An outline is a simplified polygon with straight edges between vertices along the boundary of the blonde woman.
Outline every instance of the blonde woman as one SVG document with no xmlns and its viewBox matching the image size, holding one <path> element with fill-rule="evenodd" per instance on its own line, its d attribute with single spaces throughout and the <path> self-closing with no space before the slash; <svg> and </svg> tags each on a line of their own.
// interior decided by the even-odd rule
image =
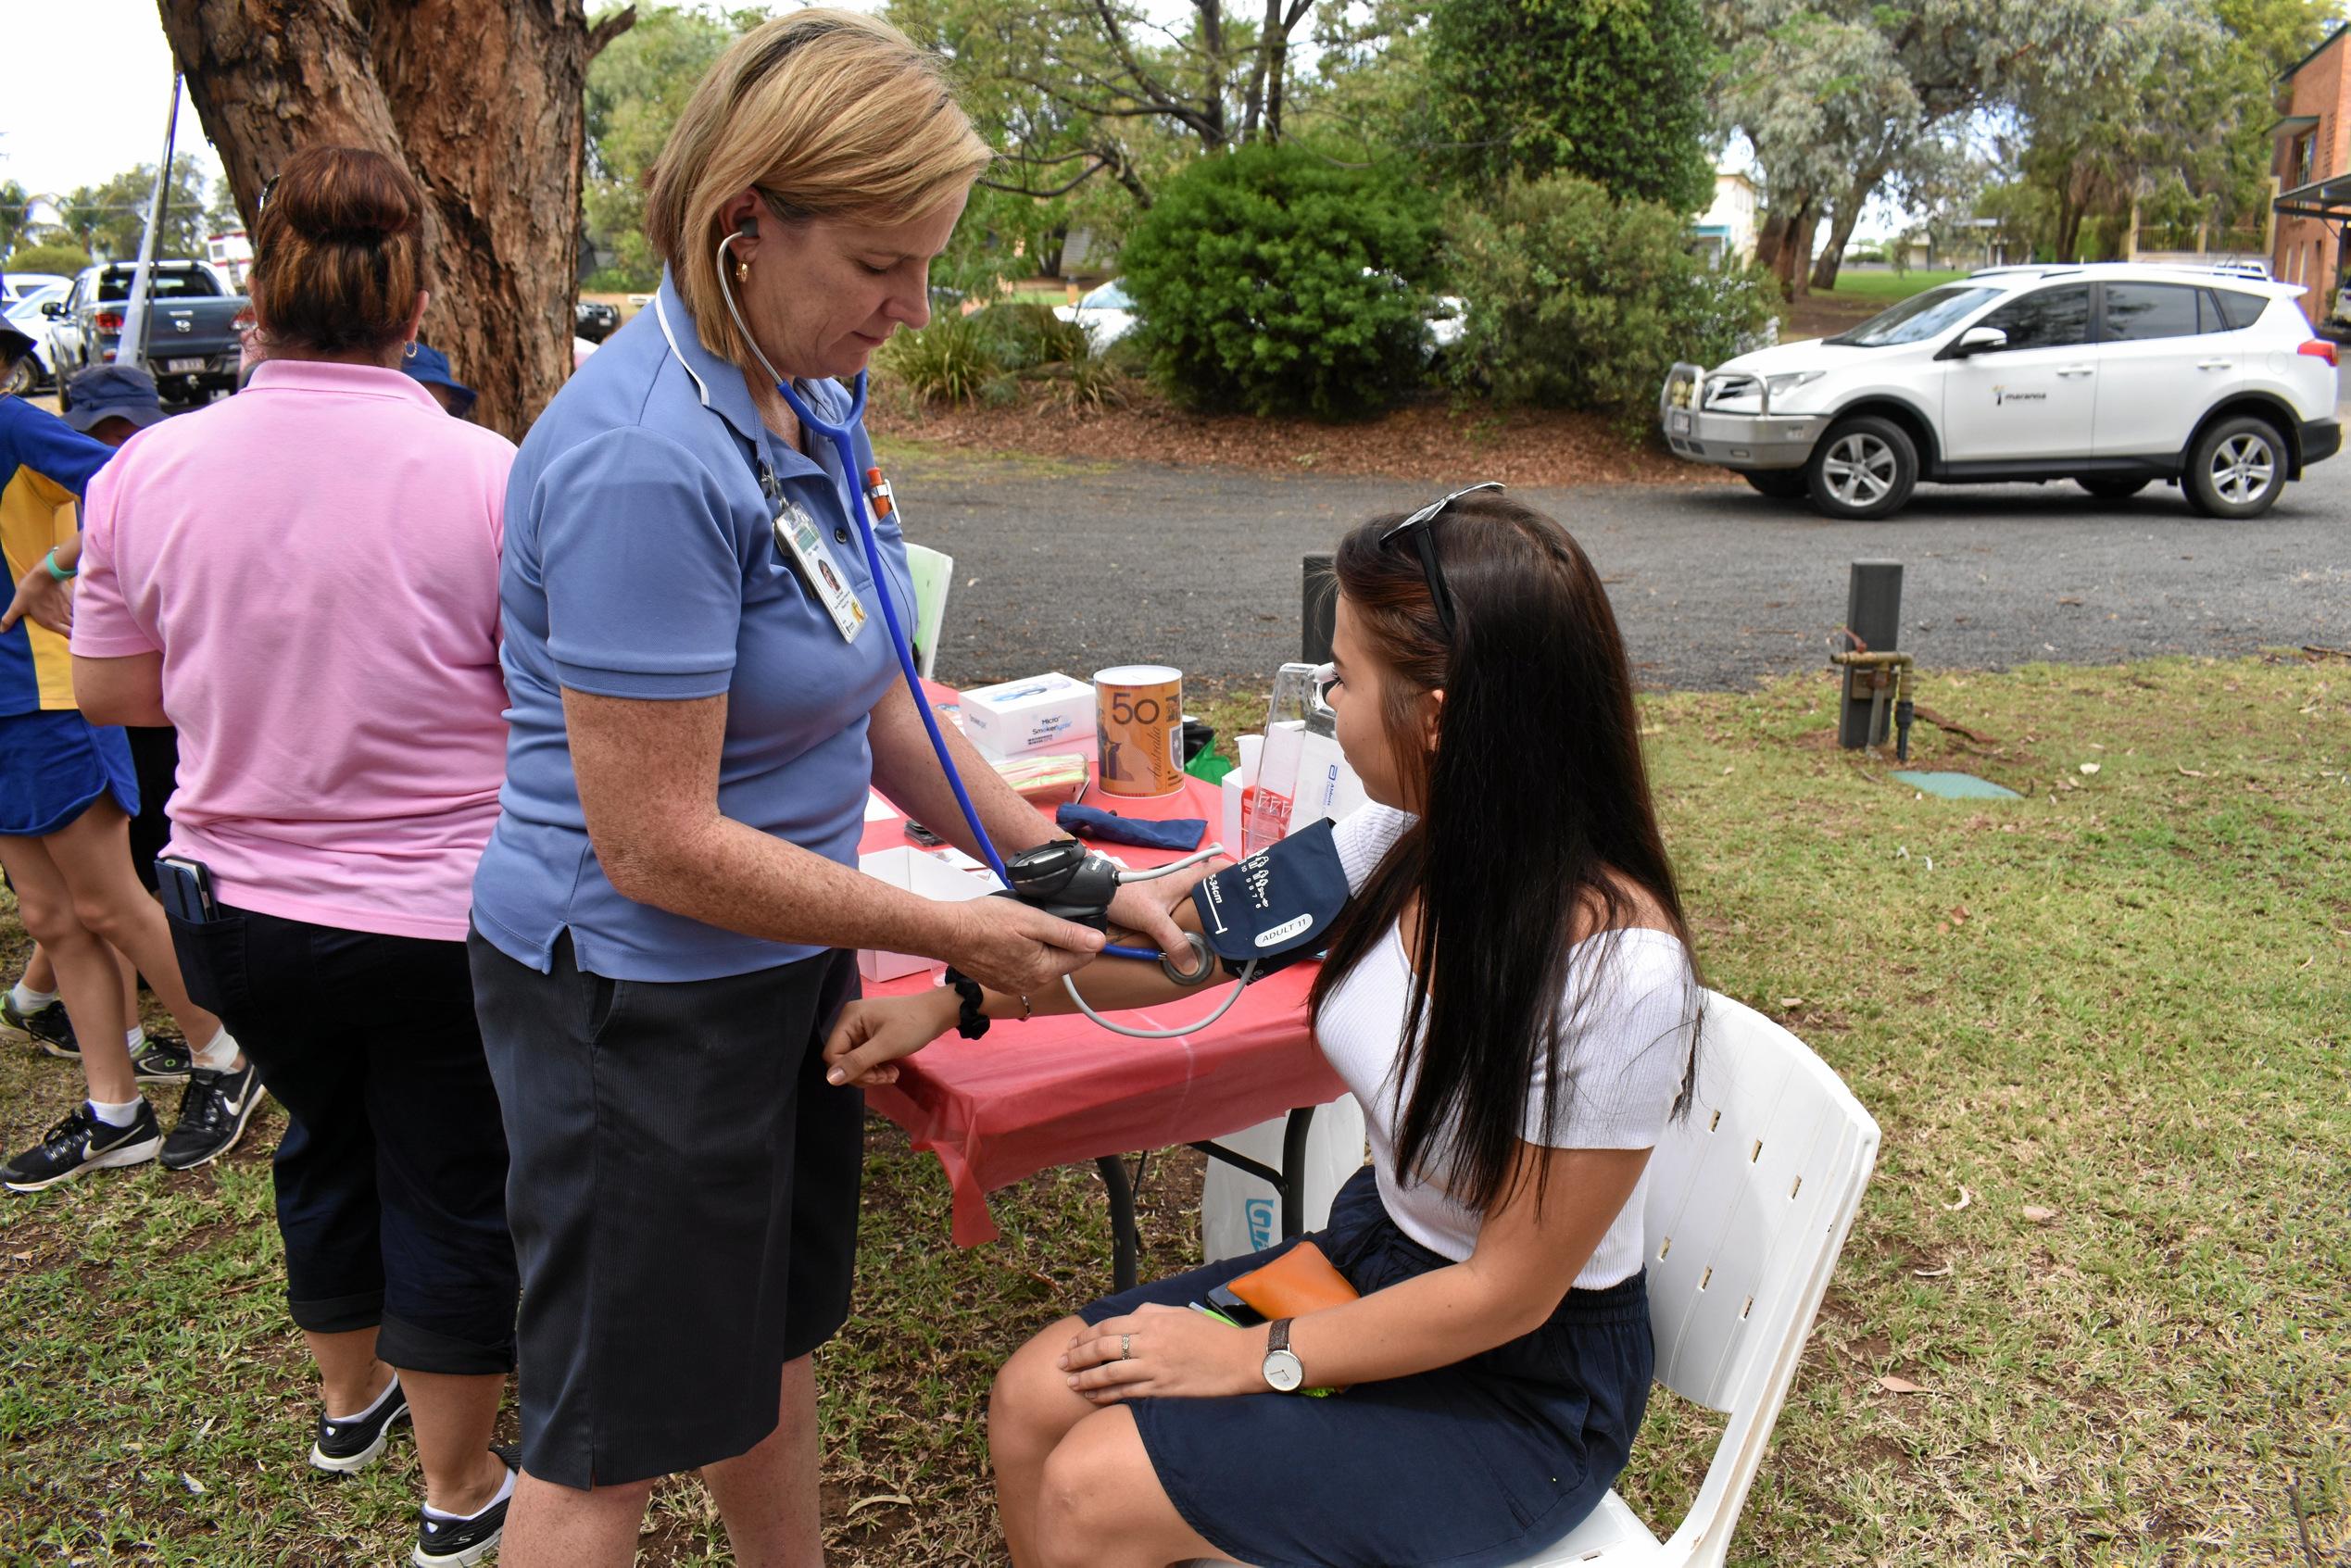
<svg viewBox="0 0 2351 1568">
<path fill-rule="evenodd" d="M 1100 936 L 1002 900 L 933 905 L 859 874 L 855 859 L 869 784 L 974 851 L 897 667 L 877 596 L 912 601 L 895 519 L 877 526 L 886 583 L 876 584 L 859 538 L 857 487 L 873 458 L 859 432 L 854 473 L 796 420 L 779 377 L 824 421 L 847 418 L 853 379 L 892 332 L 927 321 L 927 277 L 990 154 L 954 103 L 935 62 L 882 21 L 815 8 L 771 20 L 739 39 L 698 86 L 652 175 L 647 231 L 668 272 L 653 304 L 589 358 L 527 436 L 511 475 L 502 596 L 510 739 L 501 814 L 476 876 L 471 947 L 477 1003 L 511 1148 L 509 1213 L 524 1285 L 520 1329 L 523 1467 L 503 1548 L 505 1568 L 599 1568 L 629 1562 L 654 1480 L 700 1467 L 744 1568 L 819 1561 L 815 1394 L 809 1356 L 848 1316 L 861 1157 L 861 1097 L 824 1083 L 821 1042 L 857 984 L 851 947 L 925 952 L 1012 993 L 1037 992 L 1099 948 Z M 1007 855 L 1049 837 L 1045 822 L 951 737 L 986 828 Z M 1113 916 L 1157 939 L 1179 941 L 1163 906 L 1138 894 Z"/>
</svg>

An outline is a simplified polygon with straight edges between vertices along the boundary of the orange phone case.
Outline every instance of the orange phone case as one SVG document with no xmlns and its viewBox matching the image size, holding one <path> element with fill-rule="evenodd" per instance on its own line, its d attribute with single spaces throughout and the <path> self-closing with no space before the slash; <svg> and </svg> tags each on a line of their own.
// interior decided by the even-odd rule
<svg viewBox="0 0 2351 1568">
<path fill-rule="evenodd" d="M 1304 1241 L 1273 1262 L 1233 1280 L 1226 1287 L 1266 1319 L 1294 1318 L 1360 1298 L 1360 1294 L 1312 1241 Z"/>
</svg>

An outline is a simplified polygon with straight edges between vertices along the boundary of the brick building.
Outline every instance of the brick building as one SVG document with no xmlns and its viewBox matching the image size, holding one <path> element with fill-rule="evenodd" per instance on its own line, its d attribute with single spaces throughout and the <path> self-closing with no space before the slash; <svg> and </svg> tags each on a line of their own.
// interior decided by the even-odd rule
<svg viewBox="0 0 2351 1568">
<path fill-rule="evenodd" d="M 2284 112 L 2275 131 L 2276 221 L 2270 260 L 2273 276 L 2309 288 L 2300 303 L 2313 320 L 2324 320 L 2333 307 L 2344 261 L 2343 231 L 2351 220 L 2351 45 L 2345 43 L 2351 27 L 2339 28 L 2281 79 Z"/>
</svg>

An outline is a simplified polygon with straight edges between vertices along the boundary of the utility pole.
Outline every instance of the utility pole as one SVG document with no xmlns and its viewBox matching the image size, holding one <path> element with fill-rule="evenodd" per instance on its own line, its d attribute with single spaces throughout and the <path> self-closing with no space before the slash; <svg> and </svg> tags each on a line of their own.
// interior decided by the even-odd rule
<svg viewBox="0 0 2351 1568">
<path fill-rule="evenodd" d="M 181 75 L 174 70 L 162 158 L 151 195 L 114 363 L 133 368 L 144 366 L 150 278 L 174 159 L 177 113 L 181 95 Z"/>
</svg>

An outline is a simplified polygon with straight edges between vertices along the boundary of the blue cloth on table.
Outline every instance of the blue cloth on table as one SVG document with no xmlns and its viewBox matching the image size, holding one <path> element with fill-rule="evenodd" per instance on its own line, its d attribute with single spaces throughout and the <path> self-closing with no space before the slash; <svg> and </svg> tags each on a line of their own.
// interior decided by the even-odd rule
<svg viewBox="0 0 2351 1568">
<path fill-rule="evenodd" d="M 1205 819 L 1131 820 L 1106 809 L 1074 803 L 1062 805 L 1055 815 L 1058 826 L 1079 836 L 1143 847 L 1189 851 L 1199 847 L 1207 827 Z"/>
</svg>

